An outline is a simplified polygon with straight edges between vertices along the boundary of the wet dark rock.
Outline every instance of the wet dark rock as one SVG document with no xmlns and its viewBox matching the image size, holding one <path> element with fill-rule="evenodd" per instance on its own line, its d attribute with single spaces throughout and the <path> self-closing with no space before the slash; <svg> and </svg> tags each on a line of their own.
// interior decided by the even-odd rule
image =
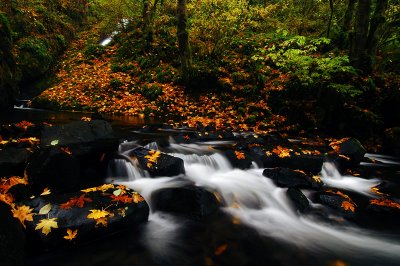
<svg viewBox="0 0 400 266">
<path fill-rule="evenodd" d="M 13 186 L 8 190 L 8 193 L 12 195 L 16 202 L 24 201 L 29 199 L 29 197 L 33 195 L 33 193 L 29 185 L 25 184 L 17 184 Z"/>
<path fill-rule="evenodd" d="M 379 228 L 387 230 L 391 229 L 398 230 L 400 223 L 400 203 L 396 201 L 392 200 L 387 200 L 382 199 L 380 200 L 372 200 L 365 209 L 360 215 L 360 220 L 362 224 L 374 228 Z M 375 201 L 377 203 L 372 203 Z"/>
<path fill-rule="evenodd" d="M 281 158 L 277 156 L 273 159 L 267 158 L 263 159 L 264 167 L 272 167 L 276 166 L 294 169 L 299 169 L 315 174 L 319 173 L 325 160 L 325 157 L 321 155 L 292 155 L 292 156 Z M 269 156 L 274 158 L 274 156 Z"/>
<path fill-rule="evenodd" d="M 13 266 L 24 265 L 25 235 L 23 231 L 23 228 L 20 223 L 17 219 L 13 218 L 10 207 L 1 201 L 0 202 L 0 257 L 1 255 L 0 265 L 7 265 Z"/>
<path fill-rule="evenodd" d="M 252 163 L 251 155 L 248 152 L 244 151 L 239 151 L 229 150 L 224 152 L 225 157 L 226 157 L 234 168 L 244 169 L 248 169 L 251 167 Z"/>
<path fill-rule="evenodd" d="M 114 134 L 111 125 L 107 122 L 103 120 L 94 120 L 89 122 L 79 121 L 57 126 L 45 127 L 43 130 L 41 140 L 41 146 L 43 147 L 51 145 L 53 141 L 56 141 L 58 146 L 70 146 L 75 144 L 79 144 L 93 142 L 106 139 L 114 139 Z"/>
<path fill-rule="evenodd" d="M 29 251 L 52 249 L 59 246 L 78 244 L 94 240 L 96 238 L 108 236 L 115 232 L 134 227 L 148 220 L 149 210 L 149 206 L 139 194 L 123 186 L 117 186 L 110 184 L 104 184 L 104 185 L 62 195 L 56 195 L 52 194 L 45 196 L 41 196 L 23 203 L 33 209 L 32 213 L 37 213 L 33 217 L 33 221 L 25 221 L 28 246 Z M 43 231 L 37 224 L 46 219 L 53 219 L 57 224 L 56 228 L 53 226 L 49 232 Z M 63 238 L 69 234 L 67 233 L 68 229 L 72 232 L 77 232 L 76 237 L 70 240 Z"/>
<path fill-rule="evenodd" d="M 339 154 L 349 157 L 351 161 L 354 166 L 358 165 L 363 159 L 365 154 L 366 154 L 366 150 L 358 140 L 354 138 L 349 138 L 351 139 L 344 140 L 344 141 L 337 144 L 335 144 L 335 151 Z"/>
<path fill-rule="evenodd" d="M 196 141 L 198 141 L 198 133 L 196 132 L 182 132 L 173 137 L 176 143 L 192 143 Z"/>
<path fill-rule="evenodd" d="M 48 187 L 54 192 L 65 192 L 75 188 L 78 184 L 80 175 L 80 161 L 74 156 L 65 152 L 58 147 L 50 147 L 41 150 L 35 153 L 30 157 L 27 169 L 27 171 L 29 182 L 35 193 L 41 193 L 44 188 Z"/>
<path fill-rule="evenodd" d="M 139 163 L 140 168 L 149 172 L 152 177 L 163 176 L 176 176 L 185 173 L 184 163 L 182 159 L 163 153 L 159 153 L 155 158 L 155 162 L 151 162 L 146 156 L 150 156 L 158 151 L 156 151 L 143 148 L 137 148 L 132 153 L 137 159 Z"/>
<path fill-rule="evenodd" d="M 26 162 L 29 157 L 31 154 L 29 151 L 24 148 L 19 148 L 10 147 L 0 150 L 0 177 L 5 176 L 12 176 L 10 175 L 22 176 L 25 168 Z"/>
<path fill-rule="evenodd" d="M 283 187 L 307 188 L 312 189 L 320 189 L 324 183 L 320 180 L 316 180 L 302 171 L 296 170 L 292 170 L 287 168 L 275 167 L 277 168 L 268 169 L 268 168 L 263 171 L 263 175 L 273 180 L 278 186 Z"/>
<path fill-rule="evenodd" d="M 303 212 L 308 209 L 309 205 L 309 201 L 305 195 L 299 189 L 295 188 L 290 188 L 287 190 L 287 194 L 288 196 L 294 204 L 297 210 L 298 210 L 301 212 Z"/>
<path fill-rule="evenodd" d="M 349 197 L 345 194 L 339 191 L 322 191 L 324 192 L 319 192 L 317 195 L 317 202 L 324 204 L 337 211 L 346 218 L 354 219 L 356 216 L 356 209 L 357 207 L 350 197 Z"/>
<path fill-rule="evenodd" d="M 192 185 L 188 185 L 183 187 L 167 188 L 160 189 L 152 193 L 151 197 L 152 207 L 154 210 L 168 212 L 194 219 L 203 219 L 215 213 L 219 208 L 219 202 L 213 193 L 203 188 Z"/>
</svg>

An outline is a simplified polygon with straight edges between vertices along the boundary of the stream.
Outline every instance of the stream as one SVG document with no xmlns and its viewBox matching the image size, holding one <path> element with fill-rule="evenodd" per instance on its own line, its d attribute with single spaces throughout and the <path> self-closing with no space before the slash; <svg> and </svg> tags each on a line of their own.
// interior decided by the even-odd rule
<svg viewBox="0 0 400 266">
<path fill-rule="evenodd" d="M 143 196 L 150 206 L 150 214 L 148 222 L 136 228 L 109 237 L 102 241 L 97 240 L 75 248 L 62 249 L 39 255 L 31 254 L 27 256 L 26 265 L 236 265 L 400 265 L 400 239 L 397 230 L 377 230 L 361 227 L 351 222 L 333 223 L 316 215 L 299 213 L 286 194 L 287 188 L 278 187 L 272 180 L 263 176 L 263 170 L 254 161 L 250 169 L 242 170 L 232 167 L 229 160 L 217 149 L 233 143 L 229 141 L 198 142 L 187 144 L 177 144 L 171 136 L 168 147 L 161 147 L 155 142 L 148 143 L 145 148 L 157 150 L 184 160 L 185 174 L 173 177 L 150 178 L 150 174 L 139 168 L 137 161 L 128 155 L 133 151 L 127 147 L 135 147 L 143 137 L 140 132 L 134 131 L 143 121 L 125 121 L 114 119 L 112 125 L 121 132 L 130 132 L 130 140 L 124 140 L 120 146 L 120 157 L 109 161 L 107 182 L 125 185 L 137 191 Z M 219 213 L 205 220 L 196 220 L 155 210 L 152 203 L 152 193 L 158 189 L 182 187 L 188 184 L 193 184 L 214 193 L 222 204 Z M 365 154 L 376 163 L 363 162 L 360 166 L 366 176 L 342 176 L 332 163 L 325 162 L 319 176 L 327 187 L 342 189 L 370 199 L 378 198 L 370 189 L 381 183 L 382 179 L 377 177 L 379 173 L 387 178 L 395 178 L 400 176 L 400 163 L 399 158 L 375 154 Z M 75 119 L 83 114 L 45 113 L 34 114 L 37 110 L 17 110 L 14 114 L 29 119 L 35 116 L 37 120 L 50 118 L 61 123 Z M 313 210 L 325 212 L 327 207 L 312 201 L 312 191 L 303 188 L 302 192 L 309 198 Z M 343 219 L 332 214 L 329 218 L 338 221 Z M 27 117 L 27 112 L 33 116 Z M 132 135 L 138 138 L 132 140 Z"/>
</svg>

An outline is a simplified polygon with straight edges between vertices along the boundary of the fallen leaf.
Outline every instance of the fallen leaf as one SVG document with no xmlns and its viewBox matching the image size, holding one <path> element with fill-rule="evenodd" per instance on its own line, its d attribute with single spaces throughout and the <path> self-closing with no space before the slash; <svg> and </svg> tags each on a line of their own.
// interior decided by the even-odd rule
<svg viewBox="0 0 400 266">
<path fill-rule="evenodd" d="M 67 235 L 63 237 L 65 239 L 71 241 L 76 238 L 78 231 L 78 229 L 75 230 L 67 229 Z"/>
<path fill-rule="evenodd" d="M 91 212 L 87 217 L 87 218 L 96 219 L 94 220 L 105 217 L 111 214 L 108 211 L 104 210 L 99 210 L 95 209 L 93 210 L 88 210 Z"/>
<path fill-rule="evenodd" d="M 107 227 L 108 226 L 108 222 L 106 217 L 102 217 L 102 218 L 95 219 L 96 223 L 95 226 L 97 227 L 101 225 L 104 227 Z"/>
<path fill-rule="evenodd" d="M 13 217 L 17 218 L 26 229 L 25 222 L 26 221 L 33 221 L 33 216 L 34 214 L 32 213 L 33 209 L 28 206 L 24 205 L 22 205 L 15 208 L 14 208 L 11 210 L 13 214 Z"/>
<path fill-rule="evenodd" d="M 60 140 L 54 140 L 52 141 L 51 141 L 50 145 L 54 146 L 58 145 L 59 141 Z"/>
<path fill-rule="evenodd" d="M 244 152 L 235 151 L 236 158 L 239 160 L 241 160 L 245 159 L 245 155 Z"/>
<path fill-rule="evenodd" d="M 41 219 L 35 228 L 35 230 L 39 230 L 42 229 L 42 233 L 46 235 L 48 235 L 51 231 L 52 228 L 58 228 L 58 223 L 56 222 L 57 218 L 51 218 L 49 219 Z"/>
<path fill-rule="evenodd" d="M 227 250 L 228 246 L 228 244 L 225 244 L 218 246 L 215 251 L 214 254 L 217 256 L 221 255 L 223 253 Z"/>
<path fill-rule="evenodd" d="M 343 201 L 341 205 L 342 208 L 347 211 L 348 210 L 349 210 L 354 213 L 355 209 L 355 208 L 354 204 L 348 201 Z"/>
<path fill-rule="evenodd" d="M 49 188 L 45 188 L 41 194 L 40 195 L 42 196 L 51 194 L 51 190 Z"/>
<path fill-rule="evenodd" d="M 45 205 L 39 210 L 39 214 L 44 215 L 48 214 L 52 208 L 52 204 L 48 203 L 50 204 Z"/>
</svg>

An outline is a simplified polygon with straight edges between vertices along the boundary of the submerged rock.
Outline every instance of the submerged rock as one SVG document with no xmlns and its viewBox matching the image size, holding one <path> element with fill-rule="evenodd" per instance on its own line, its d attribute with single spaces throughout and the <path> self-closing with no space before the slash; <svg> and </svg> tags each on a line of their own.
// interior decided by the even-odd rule
<svg viewBox="0 0 400 266">
<path fill-rule="evenodd" d="M 144 170 L 148 171 L 152 177 L 163 176 L 176 176 L 185 173 L 184 165 L 184 161 L 181 159 L 158 151 L 142 148 L 138 148 L 132 151 L 132 155 L 136 157 L 139 163 L 139 166 Z"/>
<path fill-rule="evenodd" d="M 290 188 L 287 190 L 287 194 L 288 196 L 294 204 L 297 210 L 298 210 L 301 212 L 303 212 L 308 209 L 309 205 L 309 201 L 305 195 L 299 189 L 295 188 Z"/>
<path fill-rule="evenodd" d="M 286 168 L 276 167 L 278 168 L 266 169 L 262 172 L 264 176 L 272 179 L 278 186 L 283 187 L 307 188 L 314 189 L 319 189 L 323 186 L 323 182 L 319 178 L 307 175 L 305 172 L 298 170 L 293 170 Z"/>
<path fill-rule="evenodd" d="M 213 193 L 203 188 L 192 185 L 188 185 L 183 187 L 167 188 L 160 189 L 152 193 L 151 197 L 152 207 L 156 211 L 162 211 L 184 216 L 189 218 L 198 219 L 203 219 L 215 213 L 219 208 L 219 202 Z"/>
<path fill-rule="evenodd" d="M 105 184 L 98 187 L 94 187 L 71 193 L 62 195 L 49 195 L 41 196 L 17 205 L 16 208 L 24 209 L 27 217 L 31 216 L 31 218 L 24 221 L 26 227 L 26 231 L 28 244 L 28 249 L 50 249 L 60 245 L 75 244 L 90 241 L 97 237 L 102 237 L 110 234 L 147 221 L 149 213 L 149 208 L 147 204 L 140 194 L 123 186 L 118 186 L 111 184 Z"/>
</svg>

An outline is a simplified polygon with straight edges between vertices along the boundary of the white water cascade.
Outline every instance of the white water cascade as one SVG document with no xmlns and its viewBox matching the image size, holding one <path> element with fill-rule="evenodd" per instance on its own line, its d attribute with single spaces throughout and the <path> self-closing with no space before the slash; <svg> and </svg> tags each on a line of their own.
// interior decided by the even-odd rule
<svg viewBox="0 0 400 266">
<path fill-rule="evenodd" d="M 170 154 L 184 160 L 186 174 L 182 177 L 163 177 L 154 179 L 143 176 L 137 176 L 140 171 L 126 170 L 133 173 L 134 180 L 120 179 L 116 178 L 114 182 L 124 184 L 139 192 L 151 204 L 151 193 L 159 188 L 183 186 L 188 181 L 217 193 L 221 196 L 225 204 L 224 211 L 232 216 L 237 221 L 255 229 L 263 236 L 270 237 L 308 251 L 314 254 L 335 254 L 361 262 L 360 265 L 400 265 L 400 242 L 394 242 L 383 236 L 364 229 L 346 225 L 340 226 L 325 223 L 314 217 L 299 214 L 285 193 L 287 189 L 278 187 L 269 179 L 262 175 L 263 169 L 257 169 L 241 170 L 233 168 L 225 157 L 215 151 L 210 154 L 210 150 L 205 145 L 189 144 L 173 144 L 169 148 Z M 179 235 L 179 230 L 185 226 L 177 222 L 175 218 L 168 215 L 162 216 L 157 212 L 151 212 L 149 219 L 149 224 L 145 234 L 148 245 L 157 255 L 167 254 L 175 248 L 176 243 L 173 239 Z M 379 184 L 379 180 L 375 179 L 369 180 L 357 177 L 347 176 L 341 176 L 333 164 L 325 163 L 320 176 L 326 186 L 354 191 L 368 197 L 372 197 L 371 188 Z M 122 167 L 135 168 L 134 164 L 124 164 L 119 161 L 114 161 Z M 158 243 L 154 247 L 149 243 L 154 241 Z"/>
</svg>

